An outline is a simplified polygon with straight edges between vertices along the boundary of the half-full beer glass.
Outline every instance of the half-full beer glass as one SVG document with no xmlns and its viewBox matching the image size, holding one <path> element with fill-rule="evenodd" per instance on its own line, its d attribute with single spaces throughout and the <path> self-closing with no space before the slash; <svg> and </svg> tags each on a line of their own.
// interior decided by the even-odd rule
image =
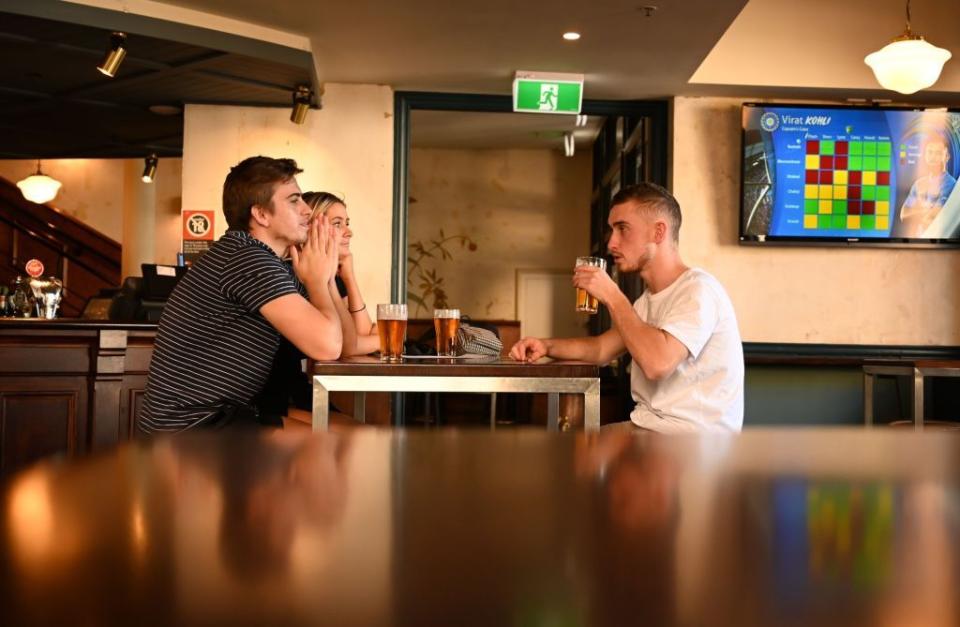
<svg viewBox="0 0 960 627">
<path fill-rule="evenodd" d="M 405 342 L 407 327 L 407 304 L 377 304 L 377 325 L 380 343 L 381 362 L 400 362 Z"/>
<path fill-rule="evenodd" d="M 450 357 L 455 356 L 455 342 L 460 320 L 460 311 L 457 309 L 434 309 L 434 324 L 436 339 L 437 355 Z"/>
<path fill-rule="evenodd" d="M 598 299 L 590 294 L 584 289 L 576 287 L 576 311 L 592 314 L 596 314 L 598 310 Z M 577 257 L 575 267 L 587 266 L 598 267 L 605 272 L 606 266 L 606 260 L 599 257 L 582 256 L 584 257 Z"/>
</svg>

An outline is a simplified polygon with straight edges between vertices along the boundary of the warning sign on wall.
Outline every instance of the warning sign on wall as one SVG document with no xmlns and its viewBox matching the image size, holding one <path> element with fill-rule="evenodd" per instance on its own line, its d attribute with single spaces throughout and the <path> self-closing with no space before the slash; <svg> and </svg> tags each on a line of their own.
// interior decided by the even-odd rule
<svg viewBox="0 0 960 627">
<path fill-rule="evenodd" d="M 214 211 L 191 211 L 183 210 L 182 215 L 182 250 L 185 260 L 191 262 L 195 260 L 202 254 L 208 250 L 214 239 Z"/>
</svg>

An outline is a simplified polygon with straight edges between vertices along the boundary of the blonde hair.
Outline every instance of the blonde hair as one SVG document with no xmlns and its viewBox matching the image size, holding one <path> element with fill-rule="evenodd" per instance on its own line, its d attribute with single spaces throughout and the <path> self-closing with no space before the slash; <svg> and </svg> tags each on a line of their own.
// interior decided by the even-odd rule
<svg viewBox="0 0 960 627">
<path fill-rule="evenodd" d="M 346 206 L 343 198 L 333 193 L 320 191 L 322 192 L 306 192 L 302 194 L 302 198 L 311 209 L 310 221 L 312 221 L 319 215 L 325 214 L 328 209 L 335 204 L 342 204 Z"/>
</svg>

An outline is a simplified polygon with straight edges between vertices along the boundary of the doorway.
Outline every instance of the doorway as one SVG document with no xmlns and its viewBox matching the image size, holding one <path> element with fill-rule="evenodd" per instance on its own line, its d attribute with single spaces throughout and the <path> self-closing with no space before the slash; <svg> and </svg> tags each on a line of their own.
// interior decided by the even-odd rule
<svg viewBox="0 0 960 627">
<path fill-rule="evenodd" d="M 439 288 L 451 308 L 469 302 L 471 317 L 520 319 L 520 302 L 528 303 L 528 295 L 517 291 L 530 288 L 549 295 L 552 308 L 565 307 L 558 273 L 569 273 L 577 254 L 605 255 L 610 199 L 621 187 L 645 180 L 666 185 L 668 103 L 664 101 L 612 101 L 584 100 L 581 113 L 590 122 L 579 135 L 573 117 L 513 113 L 511 96 L 399 92 L 395 93 L 395 152 L 391 282 L 392 302 L 407 302 L 412 310 L 429 317 Z M 622 415 L 629 402 L 628 360 L 620 360 L 601 370 L 604 394 L 617 402 L 606 404 L 612 414 Z M 583 334 L 600 334 L 611 326 L 609 317 L 604 311 L 579 323 Z M 631 301 L 644 289 L 637 276 L 618 276 L 614 269 L 613 276 Z M 583 166 L 579 174 L 573 160 L 563 157 L 564 131 L 575 135 L 575 152 Z M 441 256 L 447 269 L 425 274 L 424 251 Z M 495 146 L 490 141 L 515 126 L 526 129 L 509 144 Z M 539 258 L 521 246 L 523 238 L 541 238 L 543 249 Z M 444 172 L 433 178 L 415 173 L 423 168 Z M 564 334 L 570 330 L 568 322 L 558 321 L 554 330 Z M 543 180 L 555 178 L 552 192 L 543 192 Z M 558 185 L 575 175 L 580 185 Z M 474 142 L 473 148 L 456 147 L 456 141 Z M 573 206 L 567 206 L 560 198 L 575 195 Z M 483 191 L 484 180 L 501 189 Z M 551 118 L 538 131 L 536 118 Z M 472 184 L 463 173 L 475 168 Z M 413 215 L 424 207 L 422 224 Z M 460 188 L 440 194 L 436 187 Z M 431 128 L 418 133 L 417 124 L 425 124 Z M 430 249 L 441 241 L 445 251 Z M 536 323 L 542 331 L 543 315 Z M 525 155 L 507 153 L 526 150 Z M 545 178 L 539 170 L 550 170 Z"/>
</svg>

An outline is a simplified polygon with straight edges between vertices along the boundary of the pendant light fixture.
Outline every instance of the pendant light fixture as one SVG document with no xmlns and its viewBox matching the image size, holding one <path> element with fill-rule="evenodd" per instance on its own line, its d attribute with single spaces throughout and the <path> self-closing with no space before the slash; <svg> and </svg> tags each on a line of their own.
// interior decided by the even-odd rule
<svg viewBox="0 0 960 627">
<path fill-rule="evenodd" d="M 952 55 L 950 51 L 935 46 L 924 40 L 922 36 L 913 33 L 910 24 L 910 0 L 906 0 L 906 28 L 903 34 L 881 49 L 866 56 L 864 61 L 873 71 L 878 82 L 884 88 L 904 94 L 911 94 L 931 86 L 936 82 L 946 61 L 950 59 Z"/>
<path fill-rule="evenodd" d="M 43 174 L 40 168 L 40 161 L 38 160 L 36 173 L 18 182 L 17 185 L 24 197 L 30 201 L 39 204 L 47 203 L 55 198 L 62 184 L 58 181 L 50 177 Z"/>
</svg>

